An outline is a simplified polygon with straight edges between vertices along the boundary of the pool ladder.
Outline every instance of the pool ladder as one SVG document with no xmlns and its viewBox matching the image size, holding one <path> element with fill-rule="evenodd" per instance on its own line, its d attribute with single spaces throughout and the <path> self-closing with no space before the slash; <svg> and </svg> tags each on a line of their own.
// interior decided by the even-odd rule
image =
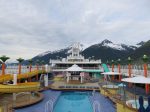
<svg viewBox="0 0 150 112">
<path fill-rule="evenodd" d="M 101 112 L 100 109 L 100 103 L 97 101 L 93 101 L 93 112 Z"/>
<path fill-rule="evenodd" d="M 51 100 L 50 100 L 46 102 L 45 107 L 45 112 L 53 112 L 53 108 L 54 102 Z"/>
</svg>

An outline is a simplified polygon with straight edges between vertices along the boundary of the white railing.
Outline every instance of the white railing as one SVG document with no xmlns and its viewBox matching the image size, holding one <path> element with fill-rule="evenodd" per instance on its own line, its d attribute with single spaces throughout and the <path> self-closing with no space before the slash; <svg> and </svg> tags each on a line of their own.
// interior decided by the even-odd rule
<svg viewBox="0 0 150 112">
<path fill-rule="evenodd" d="M 55 60 L 51 60 L 48 62 L 53 63 L 72 63 L 76 62 L 81 63 L 101 63 L 101 60 L 96 60 L 92 59 L 88 60 L 90 59 L 84 59 L 80 61 L 81 60 L 71 60 L 73 61 L 66 59 L 65 60 L 63 59 L 61 60 L 59 59 Z"/>
<path fill-rule="evenodd" d="M 103 69 L 99 67 L 82 67 L 80 68 L 87 69 L 95 69 L 98 70 L 96 69 L 101 70 Z M 69 67 L 53 67 L 52 69 L 54 70 L 61 69 L 67 69 Z"/>
<path fill-rule="evenodd" d="M 5 74 L 18 74 L 19 70 L 19 68 L 16 64 L 16 66 L 7 66 L 7 68 L 5 70 Z M 22 64 L 21 69 L 21 73 L 25 73 L 29 72 L 29 66 L 23 66 Z M 32 69 L 31 70 L 33 71 L 37 69 L 37 67 L 36 66 L 32 66 Z M 42 70 L 42 68 L 43 67 L 39 66 L 39 70 Z M 0 70 L 0 75 L 2 71 L 3 70 Z"/>
<path fill-rule="evenodd" d="M 143 75 L 144 77 L 144 69 L 142 65 L 136 66 L 138 65 L 132 65 L 131 73 L 134 75 Z M 128 66 L 121 66 L 121 73 L 126 74 L 128 74 L 129 71 Z M 114 68 L 114 72 L 119 72 L 118 68 L 116 65 Z M 150 70 L 147 71 L 148 76 L 150 76 Z M 109 70 L 112 71 L 112 69 L 110 66 Z"/>
</svg>

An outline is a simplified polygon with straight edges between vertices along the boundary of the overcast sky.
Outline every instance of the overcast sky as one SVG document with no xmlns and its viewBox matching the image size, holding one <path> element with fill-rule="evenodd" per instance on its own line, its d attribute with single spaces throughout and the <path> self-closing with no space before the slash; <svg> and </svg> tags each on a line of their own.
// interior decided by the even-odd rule
<svg viewBox="0 0 150 112">
<path fill-rule="evenodd" d="M 108 39 L 114 42 L 118 43 L 122 43 L 134 45 L 138 42 L 142 41 L 147 41 L 150 37 L 150 0 L 0 0 L 0 55 L 6 55 L 10 57 L 12 61 L 19 57 L 22 57 L 26 59 L 31 58 L 36 55 L 43 52 L 50 50 L 54 50 L 66 47 L 75 42 L 79 42 L 86 46 L 93 44 L 98 43 L 105 39 Z"/>
</svg>

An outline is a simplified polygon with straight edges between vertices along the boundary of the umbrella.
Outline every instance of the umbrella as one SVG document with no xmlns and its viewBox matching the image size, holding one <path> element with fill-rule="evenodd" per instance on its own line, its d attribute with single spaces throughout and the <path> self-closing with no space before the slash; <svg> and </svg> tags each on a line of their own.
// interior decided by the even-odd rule
<svg viewBox="0 0 150 112">
<path fill-rule="evenodd" d="M 135 83 L 146 84 L 150 84 L 150 78 L 142 76 L 135 76 L 137 77 L 127 78 L 122 79 L 123 82 L 127 82 L 137 84 Z M 135 96 L 135 102 L 136 100 L 136 94 Z M 137 103 L 136 106 L 137 108 Z M 138 111 L 141 112 L 143 111 Z M 134 91 L 135 91 L 135 90 L 134 89 Z"/>
<path fill-rule="evenodd" d="M 122 79 L 123 82 L 135 83 L 146 84 L 150 84 L 150 78 L 142 76 L 135 76 L 137 77 L 127 78 Z"/>
</svg>

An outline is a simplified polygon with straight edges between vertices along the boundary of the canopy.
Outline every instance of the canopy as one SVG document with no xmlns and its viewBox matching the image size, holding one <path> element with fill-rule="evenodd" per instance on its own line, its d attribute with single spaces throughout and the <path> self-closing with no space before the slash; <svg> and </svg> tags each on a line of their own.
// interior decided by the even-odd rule
<svg viewBox="0 0 150 112">
<path fill-rule="evenodd" d="M 100 74 L 107 75 L 123 75 L 121 73 L 117 72 L 104 72 Z"/>
<path fill-rule="evenodd" d="M 83 71 L 83 69 L 77 65 L 75 64 L 65 70 L 66 71 Z"/>
<path fill-rule="evenodd" d="M 150 78 L 148 77 L 149 78 L 142 76 L 135 76 L 137 77 L 127 78 L 122 79 L 123 82 L 135 83 L 146 84 L 150 84 Z"/>
</svg>

